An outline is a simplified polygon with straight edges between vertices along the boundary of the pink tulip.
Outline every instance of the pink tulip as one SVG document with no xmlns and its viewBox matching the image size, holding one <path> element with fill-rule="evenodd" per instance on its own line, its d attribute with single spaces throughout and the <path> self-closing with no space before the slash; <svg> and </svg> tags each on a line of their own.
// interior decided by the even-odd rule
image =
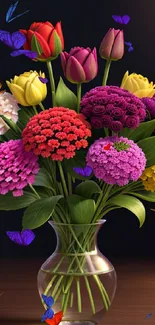
<svg viewBox="0 0 155 325">
<path fill-rule="evenodd" d="M 120 30 L 115 30 L 114 28 L 110 28 L 109 30 L 103 39 L 100 46 L 99 51 L 100 56 L 105 59 L 118 60 L 122 58 L 124 53 L 124 32 Z"/>
<path fill-rule="evenodd" d="M 91 51 L 90 47 L 85 49 L 81 47 L 75 47 L 74 49 L 73 47 L 69 53 L 65 52 L 62 52 L 60 56 L 61 56 L 61 62 L 64 74 L 67 80 L 71 82 L 76 84 L 81 83 L 85 83 L 90 81 L 96 77 L 98 70 L 98 66 L 96 48 L 95 48 Z"/>
</svg>

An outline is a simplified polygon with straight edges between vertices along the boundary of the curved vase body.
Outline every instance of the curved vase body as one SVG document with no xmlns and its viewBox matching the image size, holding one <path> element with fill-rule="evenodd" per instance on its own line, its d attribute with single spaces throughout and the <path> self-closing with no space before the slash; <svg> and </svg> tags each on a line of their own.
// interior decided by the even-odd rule
<svg viewBox="0 0 155 325">
<path fill-rule="evenodd" d="M 70 324 L 89 323 L 89 324 L 101 322 L 105 312 L 109 309 L 115 294 L 117 281 L 114 267 L 108 260 L 99 250 L 97 246 L 97 233 L 105 220 L 102 220 L 97 223 L 88 225 L 84 224 L 63 224 L 52 222 L 50 222 L 56 233 L 57 239 L 57 246 L 54 252 L 41 267 L 38 274 L 38 288 L 40 296 L 43 294 L 53 297 L 55 302 L 52 308 L 55 313 L 62 310 L 64 315 L 62 321 L 66 325 Z"/>
</svg>

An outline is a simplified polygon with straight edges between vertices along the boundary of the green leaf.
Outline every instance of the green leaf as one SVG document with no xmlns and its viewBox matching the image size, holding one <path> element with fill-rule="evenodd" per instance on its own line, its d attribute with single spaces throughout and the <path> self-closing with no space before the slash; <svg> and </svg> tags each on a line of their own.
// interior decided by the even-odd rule
<svg viewBox="0 0 155 325">
<path fill-rule="evenodd" d="M 138 142 L 137 143 L 138 146 L 142 149 L 145 154 L 147 161 L 146 167 L 147 167 L 151 166 L 155 164 L 155 149 L 154 151 L 155 145 L 155 136 L 151 137 L 150 137 L 142 140 Z"/>
<path fill-rule="evenodd" d="M 43 50 L 35 35 L 33 35 L 31 41 L 31 50 L 37 53 L 39 57 L 43 52 Z"/>
<path fill-rule="evenodd" d="M 41 199 L 36 202 L 32 203 L 25 211 L 23 216 L 23 220 L 22 223 L 23 229 L 34 229 L 39 227 L 42 225 L 51 217 L 58 202 L 63 196 L 59 195 L 58 196 L 48 197 L 50 198 Z"/>
<path fill-rule="evenodd" d="M 66 198 L 68 204 L 70 215 L 70 219 L 72 223 L 85 224 L 90 223 L 93 217 L 95 210 L 95 201 L 91 199 L 84 199 L 83 197 L 76 195 L 71 195 Z"/>
<path fill-rule="evenodd" d="M 29 121 L 30 119 L 34 114 L 32 112 L 30 106 L 29 108 L 23 107 L 21 107 L 23 108 L 19 110 L 18 114 L 19 118 L 17 124 L 18 126 L 18 124 L 22 125 L 22 129 L 24 129 L 24 128 Z"/>
<path fill-rule="evenodd" d="M 78 195 L 85 198 L 91 198 L 93 194 L 97 193 L 101 193 L 101 189 L 97 183 L 91 180 L 86 180 L 86 181 L 81 183 L 76 187 L 75 192 Z"/>
<path fill-rule="evenodd" d="M 117 195 L 109 200 L 107 203 L 113 205 L 113 204 L 127 209 L 137 216 L 138 219 L 140 223 L 140 227 L 142 226 L 145 220 L 145 208 L 141 201 L 136 198 L 132 196 L 127 195 L 123 195 L 119 194 L 121 195 Z"/>
<path fill-rule="evenodd" d="M 59 80 L 58 86 L 56 92 L 56 100 L 57 106 L 61 106 L 75 110 L 77 110 L 77 98 L 75 94 L 66 86 L 62 78 L 60 76 L 60 82 Z"/>
<path fill-rule="evenodd" d="M 38 202 L 38 199 L 35 194 L 29 191 L 25 190 L 24 193 L 24 195 L 19 197 L 13 197 L 12 193 L 9 192 L 8 194 L 4 195 L 0 195 L 0 210 L 8 211 L 13 210 L 18 210 L 24 208 L 25 208 L 31 204 L 35 201 L 37 200 Z"/>
<path fill-rule="evenodd" d="M 126 128 L 122 130 L 119 134 L 121 136 L 127 137 L 129 139 L 134 140 L 132 141 L 137 142 L 143 139 L 150 137 L 150 136 L 153 132 L 155 128 L 155 118 L 154 120 L 141 123 L 140 126 L 135 129 L 130 129 Z"/>
<path fill-rule="evenodd" d="M 150 202 L 155 202 L 155 193 L 149 192 L 151 191 L 147 191 L 143 190 L 145 191 L 134 192 L 130 191 L 132 192 L 127 192 L 128 194 L 141 198 L 143 200 Z"/>
<path fill-rule="evenodd" d="M 74 173 L 73 167 L 84 167 L 86 164 L 86 154 L 87 152 L 83 150 L 81 150 L 76 152 L 76 156 L 74 158 L 67 160 L 66 158 L 63 163 L 64 165 L 64 167 L 67 173 L 76 179 L 81 180 L 88 180 L 92 178 L 92 175 L 91 175 L 88 177 L 86 177 L 79 175 L 75 172 Z"/>
<path fill-rule="evenodd" d="M 38 173 L 35 177 L 35 181 L 33 185 L 34 186 L 41 186 L 51 189 L 53 189 L 52 179 L 50 175 L 46 169 L 42 168 L 41 167 Z"/>
</svg>

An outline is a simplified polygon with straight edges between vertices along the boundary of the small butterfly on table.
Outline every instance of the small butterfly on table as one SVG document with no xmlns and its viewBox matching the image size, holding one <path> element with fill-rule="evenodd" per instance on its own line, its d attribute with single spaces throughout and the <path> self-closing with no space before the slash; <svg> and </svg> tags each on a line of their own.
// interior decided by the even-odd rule
<svg viewBox="0 0 155 325">
<path fill-rule="evenodd" d="M 32 230 L 26 229 L 28 230 L 23 230 L 22 232 L 18 231 L 7 231 L 6 233 L 9 238 L 15 243 L 21 246 L 27 246 L 31 244 L 35 237 L 35 235 Z"/>
<path fill-rule="evenodd" d="M 46 321 L 45 322 L 49 325 L 57 325 L 61 322 L 63 315 L 62 311 L 58 312 L 54 314 L 54 312 L 51 307 L 52 307 L 53 303 L 54 305 L 54 300 L 51 296 L 47 297 L 46 295 L 42 294 L 42 299 L 44 303 L 45 303 L 48 308 L 47 309 L 43 315 L 41 319 L 42 322 Z"/>
</svg>

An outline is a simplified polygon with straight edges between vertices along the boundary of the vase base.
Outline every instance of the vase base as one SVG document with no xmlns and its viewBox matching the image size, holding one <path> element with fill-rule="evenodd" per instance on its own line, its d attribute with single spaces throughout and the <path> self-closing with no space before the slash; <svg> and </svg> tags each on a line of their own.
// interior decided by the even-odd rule
<svg viewBox="0 0 155 325">
<path fill-rule="evenodd" d="M 79 321 L 77 320 L 63 320 L 65 321 L 61 321 L 59 325 L 97 325 L 97 322 L 94 322 L 90 320 L 82 320 L 84 321 L 80 320 Z"/>
</svg>

